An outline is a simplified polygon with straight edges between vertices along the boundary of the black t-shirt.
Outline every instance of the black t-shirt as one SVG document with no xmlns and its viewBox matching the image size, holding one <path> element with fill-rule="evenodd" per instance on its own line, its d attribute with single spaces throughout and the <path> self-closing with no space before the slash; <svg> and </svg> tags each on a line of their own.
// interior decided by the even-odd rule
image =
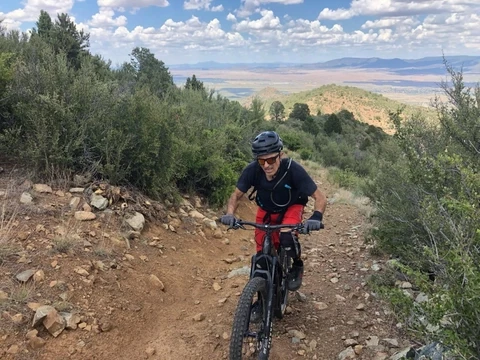
<svg viewBox="0 0 480 360">
<path fill-rule="evenodd" d="M 308 196 L 310 196 L 316 191 L 317 186 L 302 166 L 293 160 L 291 162 L 290 167 L 287 172 L 288 163 L 291 159 L 283 159 L 277 174 L 273 180 L 268 181 L 265 173 L 255 160 L 245 167 L 237 183 L 237 188 L 245 194 L 250 188 L 255 186 L 257 190 L 255 199 L 259 207 L 266 211 L 277 213 L 282 211 L 291 205 L 296 204 L 306 205 L 308 201 Z"/>
</svg>

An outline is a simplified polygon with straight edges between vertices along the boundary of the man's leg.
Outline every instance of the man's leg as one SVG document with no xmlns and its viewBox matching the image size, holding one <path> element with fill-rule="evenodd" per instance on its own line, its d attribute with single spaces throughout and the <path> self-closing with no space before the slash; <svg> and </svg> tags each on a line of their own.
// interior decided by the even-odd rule
<svg viewBox="0 0 480 360">
<path fill-rule="evenodd" d="M 288 284 L 289 290 L 294 291 L 298 290 L 302 283 L 304 269 L 303 262 L 301 259 L 301 249 L 300 244 L 298 241 L 298 236 L 291 231 L 283 231 L 280 235 L 280 242 L 286 245 L 290 248 L 289 253 L 293 260 L 292 268 L 288 276 Z M 304 206 L 300 205 L 293 205 L 288 208 L 282 222 L 284 224 L 298 224 L 302 221 Z"/>
</svg>

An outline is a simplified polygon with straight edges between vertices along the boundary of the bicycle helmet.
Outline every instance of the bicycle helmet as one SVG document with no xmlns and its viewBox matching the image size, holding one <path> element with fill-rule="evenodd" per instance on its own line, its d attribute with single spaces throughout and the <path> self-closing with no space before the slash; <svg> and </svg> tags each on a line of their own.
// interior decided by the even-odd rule
<svg viewBox="0 0 480 360">
<path fill-rule="evenodd" d="M 268 154 L 279 152 L 283 149 L 283 144 L 282 140 L 276 132 L 272 131 L 266 131 L 257 135 L 254 140 L 252 144 L 252 152 L 255 157 Z"/>
</svg>

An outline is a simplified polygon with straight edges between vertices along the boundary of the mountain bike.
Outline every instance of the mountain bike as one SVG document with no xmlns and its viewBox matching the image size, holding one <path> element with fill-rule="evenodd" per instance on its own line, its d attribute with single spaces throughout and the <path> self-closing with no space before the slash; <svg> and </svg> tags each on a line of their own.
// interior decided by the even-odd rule
<svg viewBox="0 0 480 360">
<path fill-rule="evenodd" d="M 263 239 L 262 251 L 252 256 L 252 261 L 250 273 L 250 279 L 243 290 L 238 303 L 234 318 L 230 343 L 230 360 L 255 359 L 268 360 L 272 339 L 272 327 L 273 317 L 281 319 L 285 313 L 289 295 L 287 275 L 292 265 L 292 259 L 281 245 L 278 250 L 273 246 L 272 233 L 283 228 L 290 229 L 295 237 L 297 232 L 305 234 L 304 224 L 261 224 L 247 221 L 237 220 L 232 229 L 245 229 L 246 225 L 259 229 L 265 232 Z"/>
</svg>

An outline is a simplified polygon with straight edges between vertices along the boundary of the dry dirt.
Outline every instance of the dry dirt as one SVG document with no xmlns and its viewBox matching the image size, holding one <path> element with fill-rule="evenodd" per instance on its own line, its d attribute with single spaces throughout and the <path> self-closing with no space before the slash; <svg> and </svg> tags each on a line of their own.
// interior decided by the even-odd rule
<svg viewBox="0 0 480 360">
<path fill-rule="evenodd" d="M 140 237 L 130 241 L 130 250 L 122 237 L 121 208 L 108 215 L 97 212 L 97 219 L 89 222 L 76 222 L 69 206 L 68 188 L 61 189 L 65 194 L 44 194 L 34 193 L 34 205 L 19 205 L 22 177 L 6 168 L 0 176 L 0 191 L 8 190 L 0 199 L 5 210 L 1 227 L 0 289 L 8 294 L 9 298 L 0 303 L 0 359 L 97 359 L 101 360 L 162 359 L 226 359 L 234 310 L 247 276 L 227 277 L 230 271 L 248 265 L 254 248 L 251 232 L 240 230 L 227 232 L 220 224 L 221 235 L 200 227 L 186 217 L 173 233 L 162 226 L 177 209 L 167 208 L 164 217 L 148 223 Z M 385 313 L 386 306 L 373 296 L 365 283 L 375 260 L 383 265 L 381 259 L 372 258 L 364 241 L 364 232 L 369 224 L 358 208 L 338 199 L 337 190 L 318 177 L 319 186 L 326 192 L 330 203 L 324 218 L 325 230 L 301 238 L 306 268 L 303 287 L 299 290 L 307 299 L 291 292 L 290 312 L 282 321 L 275 321 L 272 359 L 335 359 L 345 349 L 344 340 L 352 338 L 364 347 L 357 359 L 383 359 L 399 350 L 386 347 L 366 347 L 365 342 L 369 336 L 399 339 L 401 348 L 407 345 L 397 332 L 393 318 Z M 55 339 L 40 324 L 38 336 L 47 341 L 41 349 L 30 349 L 24 336 L 30 329 L 34 312 L 26 305 L 31 303 L 52 304 L 60 310 L 80 313 L 86 329 L 66 330 Z M 42 281 L 20 284 L 15 279 L 16 274 L 27 269 L 43 270 L 46 278 Z M 255 209 L 253 203 L 243 202 L 238 209 L 239 218 L 251 220 Z M 292 329 L 299 330 L 307 337 L 299 343 L 293 343 L 287 331 Z M 166 286 L 163 291 L 151 284 L 148 277 L 155 274 Z M 90 277 L 85 277 L 73 272 L 78 265 L 89 269 Z M 222 214 L 197 206 L 198 211 L 212 218 Z M 102 260 L 105 270 L 95 270 L 90 264 Z M 9 317 L 22 313 L 22 319 L 17 325 Z M 327 309 L 321 310 L 315 307 L 316 302 L 326 303 Z M 201 313 L 206 318 L 196 322 L 192 317 Z M 7 353 L 15 344 L 19 347 L 16 354 Z M 365 304 L 364 310 L 356 310 L 359 304 Z"/>
</svg>

